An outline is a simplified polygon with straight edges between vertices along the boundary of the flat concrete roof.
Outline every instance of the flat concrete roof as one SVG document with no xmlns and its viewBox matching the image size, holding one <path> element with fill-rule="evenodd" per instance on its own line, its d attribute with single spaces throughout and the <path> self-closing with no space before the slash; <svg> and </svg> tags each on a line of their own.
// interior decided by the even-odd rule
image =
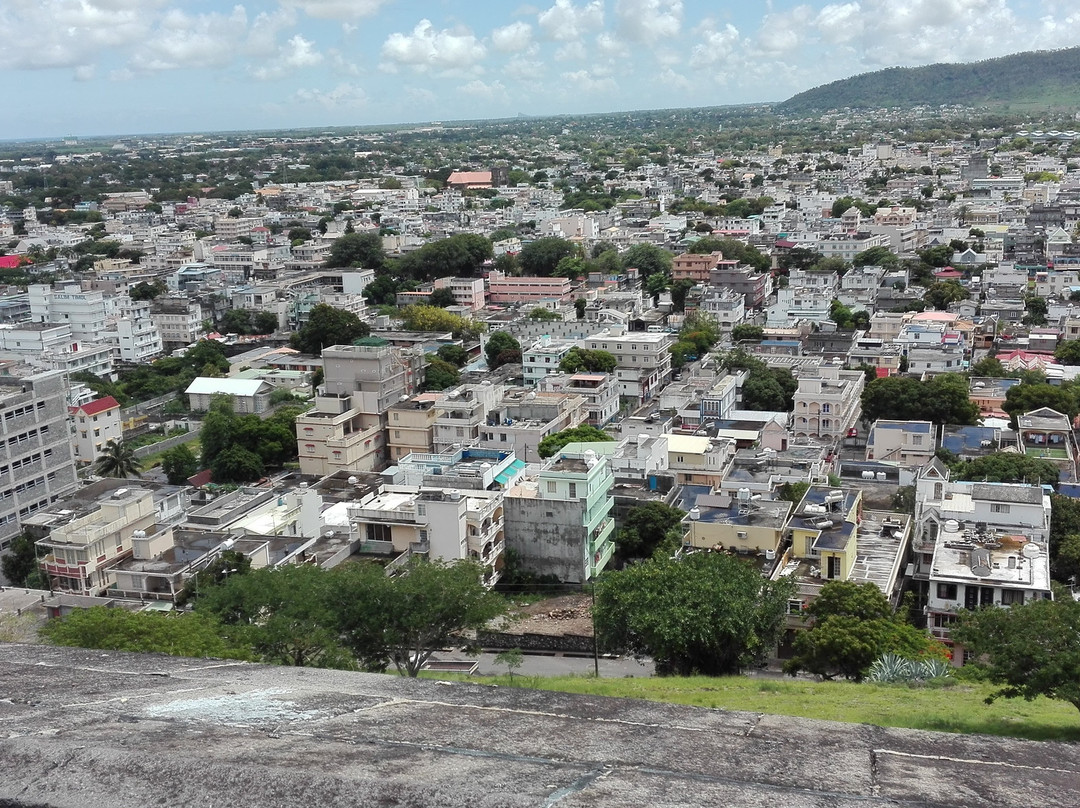
<svg viewBox="0 0 1080 808">
<path fill-rule="evenodd" d="M 587 806 L 784 806 L 788 808 L 838 808 L 1051 805 L 1074 805 L 1080 773 L 1080 745 L 923 732 L 511 688 L 402 679 L 394 676 L 23 645 L 0 645 L 0 672 L 5 694 L 0 716 L 0 803 L 68 808 L 102 805 L 133 808 L 162 803 L 253 808 L 396 805 L 583 808 Z"/>
</svg>

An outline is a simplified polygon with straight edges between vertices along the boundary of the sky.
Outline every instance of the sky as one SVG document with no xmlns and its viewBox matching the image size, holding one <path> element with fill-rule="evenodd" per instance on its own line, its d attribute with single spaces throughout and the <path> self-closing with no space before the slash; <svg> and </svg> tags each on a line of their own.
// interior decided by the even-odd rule
<svg viewBox="0 0 1080 808">
<path fill-rule="evenodd" d="M 1080 45 L 1080 5 L 1073 0 L 873 0 L 794 2 L 783 0 L 545 0 L 531 5 L 511 0 L 250 0 L 0 0 L 0 60 L 8 112 L 0 117 L 0 139 L 365 125 L 708 106 L 782 100 L 798 92 L 840 78 L 888 67 L 983 59 L 1023 51 Z"/>
</svg>

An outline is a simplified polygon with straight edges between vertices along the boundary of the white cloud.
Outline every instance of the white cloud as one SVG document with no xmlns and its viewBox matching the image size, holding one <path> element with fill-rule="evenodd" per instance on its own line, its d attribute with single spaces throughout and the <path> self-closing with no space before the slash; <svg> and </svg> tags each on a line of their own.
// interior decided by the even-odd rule
<svg viewBox="0 0 1080 808">
<path fill-rule="evenodd" d="M 374 16 L 389 0 L 281 0 L 283 6 L 299 10 L 310 17 L 342 21 L 352 21 L 363 18 Z"/>
<path fill-rule="evenodd" d="M 625 58 L 630 56 L 630 50 L 626 43 L 611 33 L 605 32 L 598 34 L 595 41 L 596 45 L 596 51 L 600 56 L 608 58 Z"/>
<path fill-rule="evenodd" d="M 697 69 L 710 68 L 728 61 L 740 45 L 740 34 L 737 28 L 729 23 L 717 27 L 715 22 L 708 20 L 702 26 L 700 31 L 701 41 L 692 48 L 690 56 L 690 66 Z"/>
<path fill-rule="evenodd" d="M 615 94 L 619 89 L 615 79 L 609 76 L 601 78 L 588 70 L 581 70 L 570 72 L 564 72 L 560 76 L 567 85 L 566 92 L 572 92 L 576 91 L 587 94 Z"/>
<path fill-rule="evenodd" d="M 243 6 L 236 5 L 228 16 L 214 12 L 205 14 L 189 15 L 173 8 L 167 12 L 152 35 L 137 51 L 132 61 L 132 67 L 139 71 L 155 71 L 190 68 L 218 68 L 231 64 L 237 53 L 237 43 L 244 43 L 247 32 L 247 17 Z"/>
<path fill-rule="evenodd" d="M 395 72 L 403 66 L 418 72 L 432 71 L 446 73 L 456 73 L 475 69 L 486 54 L 485 46 L 468 30 L 436 30 L 429 20 L 423 18 L 410 34 L 392 33 L 381 48 L 382 68 L 389 72 Z"/>
<path fill-rule="evenodd" d="M 457 88 L 460 92 L 473 97 L 487 101 L 502 101 L 508 99 L 507 89 L 501 81 L 497 80 L 487 83 L 479 79 L 474 79 L 466 84 L 462 85 Z"/>
<path fill-rule="evenodd" d="M 532 44 L 532 26 L 524 22 L 518 21 L 494 30 L 491 35 L 492 46 L 495 50 L 506 53 L 522 53 Z"/>
<path fill-rule="evenodd" d="M 75 68 L 74 77 L 76 81 L 88 81 L 94 78 L 96 73 L 96 67 L 93 65 L 82 65 Z"/>
<path fill-rule="evenodd" d="M 368 102 L 368 97 L 365 91 L 359 86 L 343 83 L 328 91 L 317 89 L 302 89 L 297 91 L 294 97 L 298 102 L 318 104 L 329 109 L 350 108 L 364 107 Z"/>
<path fill-rule="evenodd" d="M 604 11 L 603 0 L 593 0 L 578 7 L 570 0 L 556 0 L 554 5 L 537 15 L 539 27 L 546 38 L 564 42 L 578 40 L 600 29 L 603 25 Z"/>
<path fill-rule="evenodd" d="M 681 0 L 616 0 L 615 11 L 619 34 L 631 41 L 652 44 L 676 38 L 680 33 L 683 15 L 683 5 Z"/>
<path fill-rule="evenodd" d="M 4 31 L 4 46 L 0 53 L 0 68 L 13 69 L 85 68 L 110 49 L 129 47 L 142 40 L 149 32 L 163 0 L 4 0 L 0 5 L 0 31 Z"/>
<path fill-rule="evenodd" d="M 301 34 L 296 34 L 282 45 L 275 57 L 262 66 L 253 70 L 251 74 L 260 79 L 276 79 L 288 74 L 295 70 L 314 66 L 320 64 L 323 60 L 323 56 L 314 47 L 314 43 L 306 39 Z"/>
</svg>

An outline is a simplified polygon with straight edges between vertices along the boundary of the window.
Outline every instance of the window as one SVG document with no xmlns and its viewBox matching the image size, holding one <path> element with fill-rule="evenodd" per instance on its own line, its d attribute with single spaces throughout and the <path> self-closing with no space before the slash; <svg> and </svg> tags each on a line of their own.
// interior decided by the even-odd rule
<svg viewBox="0 0 1080 808">
<path fill-rule="evenodd" d="M 798 615 L 802 613 L 803 607 L 802 601 L 798 600 L 789 600 L 787 603 L 787 614 L 792 615 Z"/>
<path fill-rule="evenodd" d="M 573 499 L 573 498 L 577 498 L 577 484 L 572 482 L 568 484 L 568 496 Z"/>
<path fill-rule="evenodd" d="M 912 444 L 915 446 L 922 446 L 922 435 L 916 435 L 912 437 Z"/>
<path fill-rule="evenodd" d="M 548 480 L 546 486 L 547 484 L 547 493 L 557 493 L 557 482 Z"/>
<path fill-rule="evenodd" d="M 426 505 L 422 503 L 417 503 L 417 516 L 426 516 Z"/>
<path fill-rule="evenodd" d="M 1002 589 L 1001 604 L 1003 606 L 1016 605 L 1022 605 L 1024 602 L 1024 592 L 1021 590 L 1014 590 Z"/>
<path fill-rule="evenodd" d="M 1010 513 L 1010 505 L 1002 503 L 991 503 L 990 509 L 992 513 Z"/>
<path fill-rule="evenodd" d="M 832 579 L 836 579 L 840 577 L 840 558 L 837 556 L 828 556 L 827 574 L 827 578 Z"/>
<path fill-rule="evenodd" d="M 822 405 L 821 412 L 825 413 L 829 413 L 831 411 L 831 407 L 830 403 L 823 403 Z"/>
</svg>

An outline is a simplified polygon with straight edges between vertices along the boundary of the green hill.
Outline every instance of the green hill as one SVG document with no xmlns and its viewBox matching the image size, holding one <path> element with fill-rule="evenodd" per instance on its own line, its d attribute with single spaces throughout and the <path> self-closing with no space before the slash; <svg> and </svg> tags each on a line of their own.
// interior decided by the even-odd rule
<svg viewBox="0 0 1080 808">
<path fill-rule="evenodd" d="M 1040 108 L 1080 106 L 1080 47 L 1053 51 L 1026 52 L 995 59 L 963 64 L 938 64 L 915 68 L 891 68 L 836 81 L 798 94 L 778 105 L 775 110 L 785 113 L 794 113 L 843 108 L 877 108 L 950 105 Z"/>
</svg>

